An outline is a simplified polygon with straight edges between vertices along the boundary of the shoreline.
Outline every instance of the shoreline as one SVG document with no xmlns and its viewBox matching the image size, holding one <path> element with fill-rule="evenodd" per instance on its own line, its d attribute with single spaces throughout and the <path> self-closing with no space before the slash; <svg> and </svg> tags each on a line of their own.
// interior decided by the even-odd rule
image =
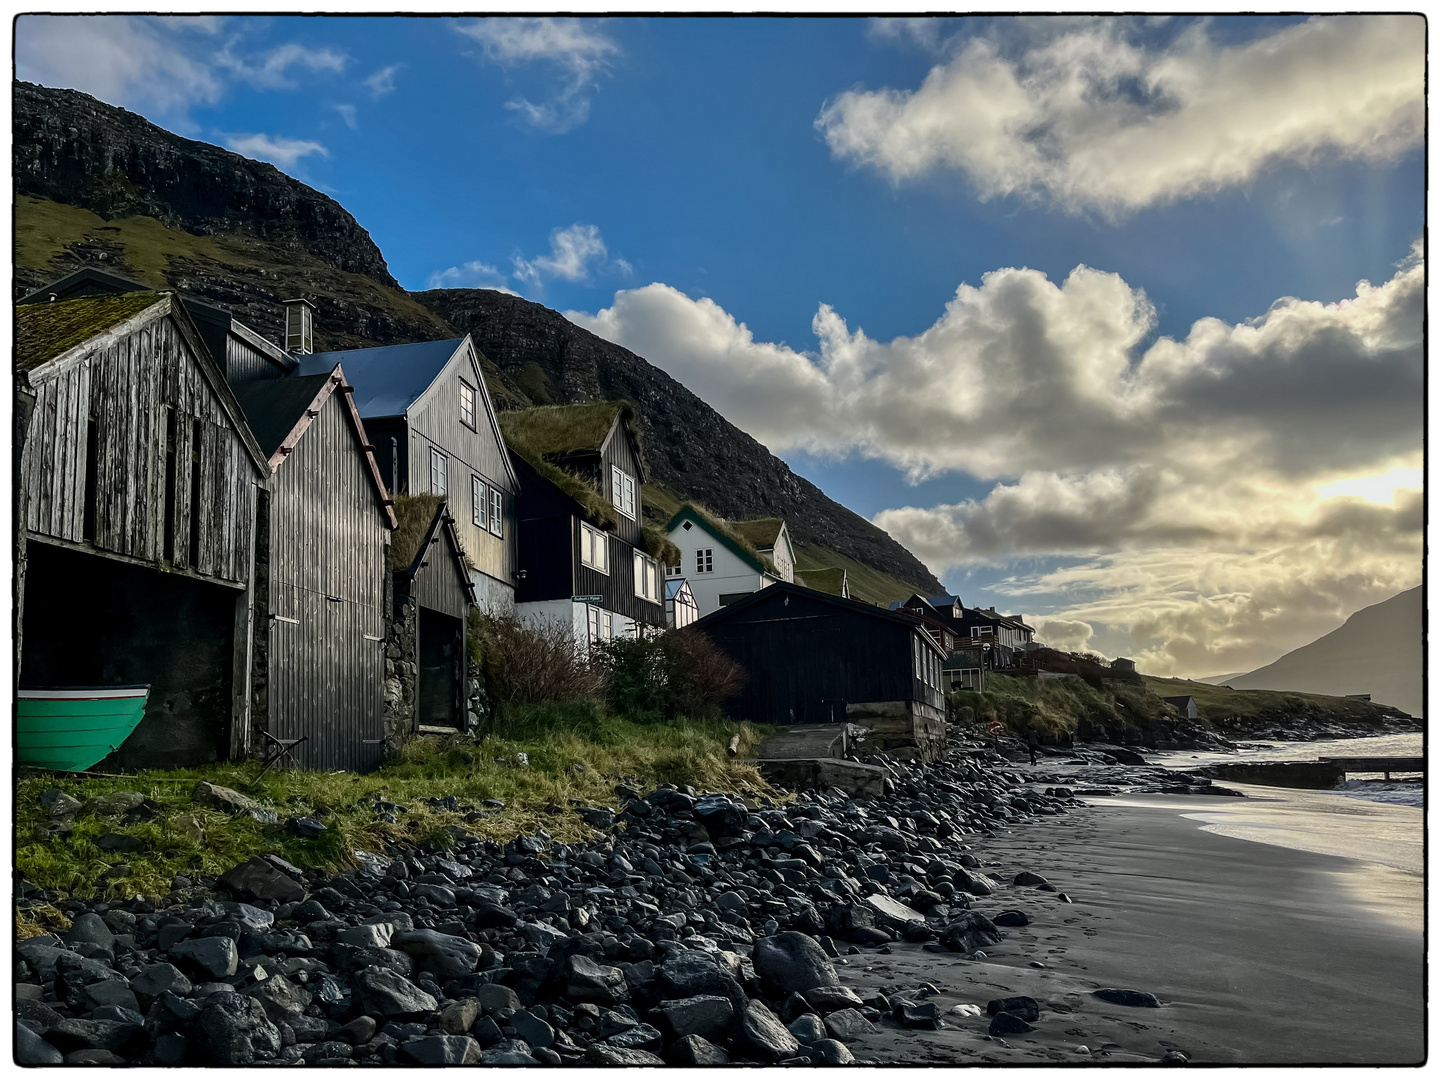
<svg viewBox="0 0 1440 1080">
<path fill-rule="evenodd" d="M 1024 869 L 1036 869 L 1075 899 L 1071 906 L 1037 890 L 1007 890 L 1006 906 L 1023 909 L 1031 919 L 978 962 L 947 957 L 896 943 L 891 956 L 850 957 L 841 978 L 861 995 L 931 982 L 942 990 L 934 999 L 948 1026 L 937 1032 L 883 1030 L 854 1041 L 857 1055 L 891 1064 L 1002 1063 L 1038 1065 L 1154 1062 L 1176 1048 L 1197 1064 L 1416 1064 L 1424 1058 L 1423 880 L 1413 874 L 1370 862 L 1261 843 L 1209 831 L 1196 817 L 1246 811 L 1249 800 L 1161 796 L 1136 805 L 1109 799 L 1039 829 L 1009 829 L 979 845 L 989 873 L 1002 878 Z M 986 1037 L 987 1017 L 947 1015 L 951 1007 L 1022 993 L 1042 1004 L 1035 1032 L 997 1042 Z M 1091 992 L 1103 986 L 1154 992 L 1166 1005 L 1159 1009 L 1119 1007 L 1095 999 Z"/>
</svg>

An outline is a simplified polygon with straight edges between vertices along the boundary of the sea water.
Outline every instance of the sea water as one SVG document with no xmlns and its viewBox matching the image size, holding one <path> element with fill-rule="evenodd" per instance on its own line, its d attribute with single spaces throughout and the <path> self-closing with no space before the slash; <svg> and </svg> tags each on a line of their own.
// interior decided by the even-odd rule
<svg viewBox="0 0 1440 1080">
<path fill-rule="evenodd" d="M 1148 759 L 1167 768 L 1183 771 L 1206 765 L 1250 761 L 1297 761 L 1316 760 L 1321 757 L 1421 757 L 1424 753 L 1424 734 L 1417 732 L 1373 737 L 1303 742 L 1240 742 L 1238 751 L 1179 751 L 1145 755 Z M 1392 782 L 1385 782 L 1381 773 L 1350 773 L 1343 785 L 1335 789 L 1337 793 L 1374 802 L 1424 808 L 1424 783 L 1403 778 L 1420 774 L 1391 774 Z"/>
</svg>

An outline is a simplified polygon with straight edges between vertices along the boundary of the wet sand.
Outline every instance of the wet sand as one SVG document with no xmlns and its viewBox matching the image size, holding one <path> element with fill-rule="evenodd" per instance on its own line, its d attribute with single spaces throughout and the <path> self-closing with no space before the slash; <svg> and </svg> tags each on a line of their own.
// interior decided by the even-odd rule
<svg viewBox="0 0 1440 1080">
<path fill-rule="evenodd" d="M 902 1031 L 886 1021 L 878 1033 L 849 1040 L 856 1057 L 892 1064 L 1020 1064 L 1156 1062 L 1168 1049 L 1181 1049 L 1197 1064 L 1418 1064 L 1424 1060 L 1423 879 L 1393 867 L 1219 835 L 1188 814 L 1252 816 L 1231 798 L 1141 796 L 1000 834 L 978 846 L 988 872 L 1006 881 L 1023 868 L 1042 874 L 1076 901 L 1065 905 L 1052 893 L 1013 887 L 974 906 L 987 914 L 1018 907 L 1032 919 L 977 962 L 896 942 L 889 957 L 867 950 L 840 968 L 843 980 L 860 992 L 911 989 L 926 980 L 944 991 L 935 999 L 943 1016 L 952 1005 L 1011 995 L 1030 995 L 1042 1004 L 1036 1032 L 998 1042 L 987 1038 L 988 1017 L 945 1016 L 946 1029 L 935 1032 Z M 1152 992 L 1167 1004 L 1159 1010 L 1108 1005 L 1090 994 L 1102 986 Z"/>
</svg>

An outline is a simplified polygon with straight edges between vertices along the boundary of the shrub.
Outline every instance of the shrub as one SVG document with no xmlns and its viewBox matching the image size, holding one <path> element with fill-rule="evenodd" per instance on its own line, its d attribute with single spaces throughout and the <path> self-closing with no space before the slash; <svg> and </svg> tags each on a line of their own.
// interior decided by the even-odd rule
<svg viewBox="0 0 1440 1080">
<path fill-rule="evenodd" d="M 470 637 L 472 656 L 478 650 L 492 705 L 502 713 L 512 706 L 604 700 L 608 667 L 598 657 L 574 641 L 570 625 L 548 621 L 526 622 L 513 615 L 486 615 L 481 615 Z"/>
<path fill-rule="evenodd" d="M 718 717 L 722 703 L 739 689 L 744 678 L 741 669 L 700 632 L 689 628 L 636 639 L 616 639 L 596 647 L 608 672 L 608 705 L 614 712 L 636 723 L 650 723 L 677 718 L 708 719 Z"/>
</svg>

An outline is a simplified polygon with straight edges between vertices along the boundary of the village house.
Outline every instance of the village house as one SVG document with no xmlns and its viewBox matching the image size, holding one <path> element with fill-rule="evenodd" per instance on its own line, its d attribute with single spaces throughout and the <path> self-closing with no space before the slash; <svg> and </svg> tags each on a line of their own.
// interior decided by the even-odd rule
<svg viewBox="0 0 1440 1080">
<path fill-rule="evenodd" d="M 1198 719 L 1199 711 L 1195 700 L 1191 695 L 1165 696 L 1164 701 L 1175 708 L 1182 718 L 1193 720 Z"/>
<path fill-rule="evenodd" d="M 18 683 L 22 687 L 150 685 L 146 715 L 110 763 L 118 767 L 178 767 L 246 754 L 251 744 L 251 655 L 257 503 L 269 484 L 272 468 L 181 298 L 170 292 L 127 291 L 20 305 L 16 308 L 17 502 Z"/>
<path fill-rule="evenodd" d="M 274 475 L 267 500 L 262 500 L 257 527 L 267 533 L 259 547 L 255 624 L 255 726 L 273 739 L 293 745 L 290 759 L 306 768 L 369 771 L 384 759 L 383 699 L 389 547 L 396 520 L 343 369 L 337 365 L 327 373 L 245 381 L 235 388 L 236 397 Z"/>
<path fill-rule="evenodd" d="M 660 557 L 674 552 L 659 533 L 643 524 L 641 490 L 645 477 L 643 457 L 633 423 L 634 408 L 623 401 L 566 406 L 550 406 L 502 414 L 501 424 L 513 454 L 520 485 L 518 517 L 522 537 L 516 611 L 524 619 L 569 625 L 577 643 L 638 635 L 647 627 L 664 627 L 667 622 Z"/>
<path fill-rule="evenodd" d="M 777 582 L 793 582 L 794 554 L 782 519 L 764 519 L 746 522 L 721 522 L 688 503 L 673 515 L 665 527 L 665 533 L 678 550 L 679 560 L 665 568 L 667 577 L 687 577 L 702 617 Z"/>
<path fill-rule="evenodd" d="M 745 683 L 725 707 L 731 718 L 769 724 L 792 725 L 856 723 L 871 730 L 867 745 L 895 753 L 933 757 L 943 752 L 945 724 L 942 681 L 943 649 L 919 622 L 907 615 L 780 581 L 704 616 L 694 625 L 745 670 Z"/>
<path fill-rule="evenodd" d="M 479 606 L 499 612 L 514 610 L 518 544 L 515 527 L 516 475 L 503 441 L 472 340 L 466 338 L 301 355 L 296 375 L 326 373 L 340 363 L 355 386 L 355 402 L 372 443 L 382 478 L 392 495 L 429 493 L 447 498 Z M 308 334 L 305 311 L 292 305 L 293 320 L 287 320 L 287 342 L 302 350 Z"/>
</svg>

